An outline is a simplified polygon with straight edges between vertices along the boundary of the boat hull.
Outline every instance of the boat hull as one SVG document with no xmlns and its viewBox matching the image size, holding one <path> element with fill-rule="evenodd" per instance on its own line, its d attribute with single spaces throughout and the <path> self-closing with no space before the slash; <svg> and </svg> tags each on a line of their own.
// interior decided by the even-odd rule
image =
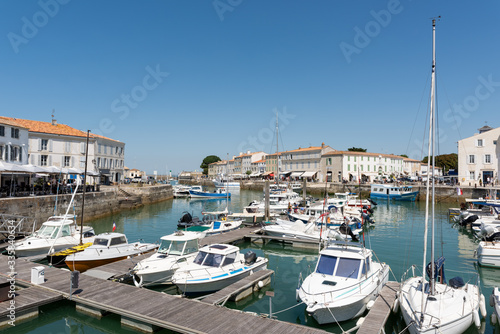
<svg viewBox="0 0 500 334">
<path fill-rule="evenodd" d="M 231 197 L 231 195 L 229 192 L 228 194 L 224 193 L 216 193 L 202 192 L 194 191 L 190 190 L 190 194 L 191 198 L 213 198 L 224 199 L 228 197 Z"/>
<path fill-rule="evenodd" d="M 500 268 L 500 243 L 496 242 L 489 242 L 481 241 L 478 246 L 477 253 L 478 263 L 482 266 L 487 267 L 491 267 Z"/>
<path fill-rule="evenodd" d="M 78 261 L 80 260 L 70 261 L 68 260 L 65 262 L 71 271 L 75 271 L 83 272 L 93 268 L 114 262 L 125 259 L 128 257 L 126 256 L 121 256 L 123 257 L 110 258 L 106 259 L 90 260 L 86 260 Z"/>
<path fill-rule="evenodd" d="M 400 194 L 388 194 L 390 195 L 384 194 L 372 193 L 370 194 L 370 198 L 382 200 L 387 200 L 408 201 L 415 201 L 417 196 L 419 192 L 417 191 L 413 192 Z"/>
</svg>

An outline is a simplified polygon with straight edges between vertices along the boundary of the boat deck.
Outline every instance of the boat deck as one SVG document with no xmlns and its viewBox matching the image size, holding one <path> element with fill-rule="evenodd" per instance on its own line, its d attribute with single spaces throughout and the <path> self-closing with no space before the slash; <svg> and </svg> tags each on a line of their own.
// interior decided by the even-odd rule
<svg viewBox="0 0 500 334">
<path fill-rule="evenodd" d="M 246 333 L 250 332 L 263 333 L 285 333 L 289 334 L 298 333 L 327 333 L 322 330 L 265 318 L 248 313 L 212 305 L 195 300 L 187 299 L 133 286 L 96 278 L 86 275 L 80 275 L 79 286 L 71 296 L 72 300 L 77 303 L 121 315 L 125 318 L 182 333 Z M 66 298 L 70 298 L 70 271 L 45 266 L 45 282 L 37 288 L 60 295 Z M 35 264 L 22 260 L 16 261 L 17 281 L 29 285 L 31 269 Z M 0 275 L 7 276 L 9 269 L 6 261 L 0 263 Z"/>
<path fill-rule="evenodd" d="M 400 283 L 393 281 L 389 281 L 383 288 L 369 312 L 364 321 L 356 333 L 358 334 L 383 333 L 383 329 L 392 309 L 394 303 L 396 299 L 396 294 L 399 289 Z"/>
</svg>

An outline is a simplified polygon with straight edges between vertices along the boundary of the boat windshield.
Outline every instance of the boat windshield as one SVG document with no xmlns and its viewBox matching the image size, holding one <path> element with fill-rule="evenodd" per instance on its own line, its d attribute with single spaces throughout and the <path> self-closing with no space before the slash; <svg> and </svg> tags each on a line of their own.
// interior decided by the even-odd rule
<svg viewBox="0 0 500 334">
<path fill-rule="evenodd" d="M 340 258 L 339 261 L 338 267 L 336 271 L 336 275 L 334 275 L 340 277 L 353 278 L 357 278 L 358 276 L 359 269 L 361 260 L 359 259 L 345 258 Z"/>
<path fill-rule="evenodd" d="M 322 274 L 329 275 L 333 275 L 333 274 L 337 260 L 337 257 L 326 255 L 320 255 L 320 256 L 316 270 L 317 273 Z"/>
<path fill-rule="evenodd" d="M 158 253 L 164 254 L 175 255 L 182 255 L 184 247 L 186 243 L 185 241 L 171 240 L 162 240 L 159 248 Z"/>
<path fill-rule="evenodd" d="M 217 267 L 221 264 L 224 257 L 222 254 L 218 254 L 208 253 L 201 251 L 200 251 L 194 261 L 194 263 L 201 265 L 213 267 Z"/>
<path fill-rule="evenodd" d="M 108 244 L 108 239 L 102 238 L 95 238 L 93 244 L 94 245 L 107 246 Z"/>
<path fill-rule="evenodd" d="M 58 233 L 60 227 L 56 226 L 45 225 L 37 232 L 37 236 L 44 238 L 55 238 Z"/>
</svg>

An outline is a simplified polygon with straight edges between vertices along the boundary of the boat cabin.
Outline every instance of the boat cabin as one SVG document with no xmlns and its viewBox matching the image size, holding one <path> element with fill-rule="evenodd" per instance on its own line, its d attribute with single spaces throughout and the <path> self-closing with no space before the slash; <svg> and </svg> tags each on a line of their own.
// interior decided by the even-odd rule
<svg viewBox="0 0 500 334">
<path fill-rule="evenodd" d="M 199 233 L 179 231 L 171 235 L 164 236 L 161 238 L 161 242 L 158 251 L 159 254 L 171 255 L 180 256 L 193 253 L 198 251 L 200 249 L 198 247 Z"/>
<path fill-rule="evenodd" d="M 76 229 L 75 230 L 75 225 L 73 221 L 61 219 L 61 220 L 53 219 L 43 223 L 41 228 L 35 232 L 35 236 L 42 238 L 54 239 L 58 237 L 63 237 L 70 236 L 75 233 Z"/>
<path fill-rule="evenodd" d="M 360 276 L 366 275 L 370 271 L 371 263 L 371 255 L 365 257 L 360 255 L 358 251 L 354 252 L 348 251 L 330 251 L 327 249 L 320 253 L 320 257 L 315 270 L 316 273 L 340 278 L 346 278 L 356 279 Z M 329 281 L 324 281 L 323 284 L 331 285 L 335 285 L 337 282 Z"/>
<path fill-rule="evenodd" d="M 112 246 L 127 245 L 128 243 L 127 239 L 125 235 L 121 233 L 104 233 L 96 236 L 95 240 L 94 238 L 93 246 L 111 247 Z"/>
<path fill-rule="evenodd" d="M 217 268 L 225 266 L 234 263 L 238 257 L 239 253 L 239 248 L 235 246 L 222 244 L 214 244 L 216 245 L 211 245 L 201 248 L 199 252 L 194 261 L 194 263 L 202 266 L 213 267 Z"/>
</svg>

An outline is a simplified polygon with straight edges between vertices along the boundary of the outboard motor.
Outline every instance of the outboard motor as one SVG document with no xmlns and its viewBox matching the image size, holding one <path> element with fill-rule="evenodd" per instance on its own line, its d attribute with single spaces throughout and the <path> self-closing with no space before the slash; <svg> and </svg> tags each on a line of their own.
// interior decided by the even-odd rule
<svg viewBox="0 0 500 334">
<path fill-rule="evenodd" d="M 254 264 L 257 258 L 256 254 L 252 251 L 249 251 L 244 254 L 245 265 L 249 265 Z"/>
<path fill-rule="evenodd" d="M 484 237 L 483 238 L 484 241 L 492 242 L 495 241 L 500 241 L 500 232 L 496 232 L 492 234 Z"/>
<path fill-rule="evenodd" d="M 179 219 L 178 223 L 178 227 L 184 227 L 188 225 L 192 220 L 192 217 L 190 213 L 186 212 L 184 212 L 183 216 Z"/>
<path fill-rule="evenodd" d="M 460 224 L 460 225 L 465 226 L 469 224 L 471 224 L 477 220 L 478 219 L 479 219 L 478 215 L 470 215 L 470 216 L 463 220 Z"/>
<path fill-rule="evenodd" d="M 339 232 L 342 234 L 351 236 L 352 241 L 355 242 L 359 241 L 355 235 L 353 233 L 351 229 L 347 224 L 343 223 L 342 223 L 339 228 Z"/>
</svg>

